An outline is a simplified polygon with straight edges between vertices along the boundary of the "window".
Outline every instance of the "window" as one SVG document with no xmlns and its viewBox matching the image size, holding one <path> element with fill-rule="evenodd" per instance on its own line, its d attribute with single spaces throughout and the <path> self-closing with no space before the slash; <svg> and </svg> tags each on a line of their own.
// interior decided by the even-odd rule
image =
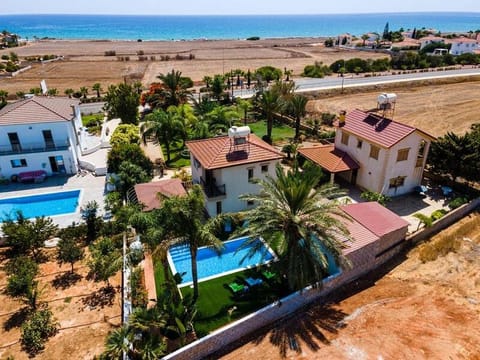
<svg viewBox="0 0 480 360">
<path fill-rule="evenodd" d="M 13 159 L 15 160 L 11 160 L 11 165 L 13 168 L 26 167 L 27 165 L 26 159 Z"/>
<path fill-rule="evenodd" d="M 17 152 L 22 150 L 20 143 L 19 138 L 17 133 L 8 133 L 8 137 L 13 151 L 17 151 Z"/>
<path fill-rule="evenodd" d="M 398 151 L 397 158 L 397 162 L 404 161 L 406 161 L 408 159 L 409 149 L 407 148 L 405 149 L 401 149 Z"/>
<path fill-rule="evenodd" d="M 194 161 L 194 165 L 195 169 L 199 170 L 197 169 L 199 169 L 201 165 L 197 158 L 194 157 L 193 159 Z"/>
<path fill-rule="evenodd" d="M 416 164 L 415 166 L 417 167 L 421 167 L 423 166 L 426 143 L 424 140 L 422 140 L 419 145 L 419 147 L 417 155 Z"/>
<path fill-rule="evenodd" d="M 372 145 L 370 145 L 370 157 L 378 160 L 380 148 L 376 146 Z"/>
<path fill-rule="evenodd" d="M 252 182 L 254 175 L 254 170 L 255 169 L 252 168 L 248 169 L 248 181 L 251 182 Z"/>
<path fill-rule="evenodd" d="M 357 143 L 357 148 L 361 149 L 363 144 L 363 141 L 359 139 Z"/>
<path fill-rule="evenodd" d="M 341 143 L 345 145 L 348 145 L 349 136 L 350 135 L 344 132 L 342 132 Z"/>
<path fill-rule="evenodd" d="M 268 171 L 268 165 L 262 165 L 261 168 L 261 172 L 263 173 L 267 173 Z"/>
<path fill-rule="evenodd" d="M 404 185 L 406 177 L 407 176 L 399 176 L 395 178 L 391 178 L 389 181 L 389 188 L 396 188 Z"/>
<path fill-rule="evenodd" d="M 218 215 L 222 213 L 222 201 L 217 201 L 216 204 L 216 214 Z"/>
</svg>

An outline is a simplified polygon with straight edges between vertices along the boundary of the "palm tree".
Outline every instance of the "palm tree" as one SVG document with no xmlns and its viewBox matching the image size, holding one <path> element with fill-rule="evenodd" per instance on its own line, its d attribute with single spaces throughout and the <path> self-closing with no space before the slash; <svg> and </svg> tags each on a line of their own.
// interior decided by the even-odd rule
<svg viewBox="0 0 480 360">
<path fill-rule="evenodd" d="M 282 105 L 281 99 L 277 91 L 268 90 L 263 92 L 262 92 L 259 98 L 258 103 L 259 106 L 265 115 L 267 122 L 267 132 L 266 137 L 271 144 L 272 140 L 273 118 L 275 112 L 279 111 Z"/>
<path fill-rule="evenodd" d="M 162 81 L 163 87 L 160 92 L 163 104 L 162 103 L 162 108 L 166 109 L 172 105 L 176 106 L 183 103 L 186 103 L 191 93 L 187 88 L 185 82 L 182 77 L 180 71 L 176 71 L 172 69 L 172 71 L 166 74 L 161 74 L 156 77 Z"/>
<path fill-rule="evenodd" d="M 121 359 L 124 353 L 126 354 L 130 353 L 130 343 L 133 338 L 133 334 L 127 324 L 111 332 L 108 336 L 105 343 L 105 348 L 104 355 L 111 359 Z"/>
<path fill-rule="evenodd" d="M 97 95 L 97 98 L 100 98 L 100 92 L 102 91 L 101 84 L 99 83 L 95 83 L 94 85 L 93 83 L 92 90 L 96 91 Z"/>
<path fill-rule="evenodd" d="M 188 104 L 181 104 L 177 106 L 170 106 L 167 110 L 167 112 L 172 113 L 177 119 L 179 123 L 179 132 L 182 139 L 182 147 L 184 148 L 189 135 L 189 131 L 194 125 L 197 121 L 197 118 L 194 113 L 192 107 Z"/>
<path fill-rule="evenodd" d="M 70 98 L 73 96 L 71 95 L 75 92 L 72 88 L 68 88 L 64 90 L 64 94 L 68 96 Z"/>
<path fill-rule="evenodd" d="M 361 37 L 361 38 L 363 41 L 363 42 L 362 46 L 365 47 L 366 40 L 368 40 L 370 36 L 367 34 L 363 34 Z"/>
<path fill-rule="evenodd" d="M 308 100 L 305 96 L 298 94 L 296 94 L 291 98 L 290 103 L 290 108 L 295 118 L 295 139 L 298 139 L 300 134 L 300 122 L 301 118 L 305 116 L 306 112 L 306 107 Z"/>
<path fill-rule="evenodd" d="M 236 100 L 238 109 L 243 112 L 244 116 L 244 125 L 247 125 L 247 117 L 248 111 L 252 108 L 252 104 L 249 100 L 238 97 Z"/>
<path fill-rule="evenodd" d="M 209 126 L 209 130 L 214 133 L 221 131 L 225 131 L 229 129 L 232 125 L 234 120 L 239 119 L 239 115 L 235 108 L 231 107 L 223 106 L 216 106 L 214 109 L 204 116 L 204 120 L 208 122 Z"/>
<path fill-rule="evenodd" d="M 171 162 L 171 144 L 177 140 L 180 132 L 181 125 L 174 113 L 164 111 L 161 109 L 156 109 L 145 117 L 145 121 L 141 126 L 140 130 L 143 136 L 144 141 L 151 136 L 155 138 L 158 143 L 164 143 L 167 157 L 167 162 Z"/>
<path fill-rule="evenodd" d="M 4 90 L 0 90 L 0 103 L 6 103 L 8 95 L 8 92 Z"/>
<path fill-rule="evenodd" d="M 219 251 L 223 248 L 223 243 L 213 234 L 213 229 L 219 226 L 219 219 L 215 218 L 205 219 L 205 198 L 202 188 L 198 185 L 194 185 L 187 195 L 182 197 L 175 196 L 165 200 L 160 211 L 162 222 L 168 234 L 167 241 L 164 245 L 170 246 L 174 244 L 182 244 L 189 247 L 191 258 L 191 265 L 193 284 L 193 291 L 192 304 L 198 299 L 199 294 L 198 285 L 197 256 L 198 248 L 202 246 L 211 246 L 214 250 Z"/>
<path fill-rule="evenodd" d="M 58 89 L 56 88 L 49 88 L 47 92 L 48 96 L 57 96 L 58 94 Z"/>
<path fill-rule="evenodd" d="M 88 89 L 89 91 L 88 87 L 82 86 L 84 87 L 80 87 L 80 92 L 84 99 L 86 99 L 88 94 Z"/>
<path fill-rule="evenodd" d="M 279 164 L 276 169 L 276 178 L 268 176 L 266 180 L 259 181 L 261 188 L 260 194 L 241 195 L 240 199 L 257 203 L 257 207 L 247 211 L 245 219 L 248 223 L 248 227 L 242 229 L 237 233 L 250 236 L 243 246 L 251 244 L 257 244 L 256 239 L 261 236 L 279 256 L 279 269 L 288 280 L 288 285 L 291 290 L 297 290 L 311 284 L 321 287 L 321 281 L 328 272 L 328 265 L 327 252 L 331 254 L 337 264 L 346 264 L 341 252 L 342 240 L 348 237 L 348 231 L 340 218 L 347 218 L 346 214 L 341 210 L 336 202 L 327 200 L 327 197 L 338 195 L 342 193 L 338 188 L 327 185 L 318 189 L 315 188 L 321 175 L 321 169 L 313 166 L 307 168 L 300 172 L 297 166 L 285 173 Z M 258 246 L 254 246 L 250 254 L 258 250 Z"/>
</svg>

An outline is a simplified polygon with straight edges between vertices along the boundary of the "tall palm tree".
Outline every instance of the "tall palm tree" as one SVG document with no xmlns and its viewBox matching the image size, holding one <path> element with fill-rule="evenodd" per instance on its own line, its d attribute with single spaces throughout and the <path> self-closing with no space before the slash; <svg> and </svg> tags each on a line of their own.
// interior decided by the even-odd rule
<svg viewBox="0 0 480 360">
<path fill-rule="evenodd" d="M 247 125 L 247 116 L 248 112 L 252 107 L 252 103 L 247 99 L 243 99 L 239 97 L 236 100 L 238 110 L 243 112 L 244 125 Z"/>
<path fill-rule="evenodd" d="M 161 74 L 156 77 L 162 81 L 163 87 L 160 92 L 160 95 L 163 101 L 162 107 L 165 109 L 172 105 L 176 106 L 183 103 L 186 103 L 191 94 L 191 93 L 186 86 L 186 83 L 183 79 L 181 71 L 176 71 L 172 69 L 172 71 L 166 74 Z"/>
<path fill-rule="evenodd" d="M 255 208 L 247 211 L 245 219 L 249 225 L 238 233 L 250 236 L 244 245 L 255 244 L 258 237 L 262 237 L 279 256 L 279 269 L 288 280 L 288 285 L 291 290 L 301 289 L 310 284 L 321 286 L 321 281 L 328 272 L 327 250 L 338 264 L 344 263 L 341 251 L 342 245 L 342 239 L 348 238 L 348 231 L 340 219 L 348 217 L 338 206 L 336 202 L 327 200 L 327 197 L 342 193 L 337 188 L 329 185 L 315 189 L 322 171 L 317 167 L 309 167 L 300 172 L 296 166 L 286 173 L 279 164 L 276 169 L 276 177 L 269 177 L 265 180 L 258 181 L 262 189 L 260 194 L 250 195 L 241 195 L 240 200 L 253 201 L 259 205 Z M 252 256 L 258 247 L 254 246 L 251 252 Z"/>
<path fill-rule="evenodd" d="M 216 106 L 215 108 L 204 116 L 204 120 L 208 121 L 210 131 L 214 133 L 221 131 L 225 131 L 229 129 L 233 125 L 233 121 L 239 119 L 240 116 L 234 107 L 220 106 Z"/>
<path fill-rule="evenodd" d="M 291 111 L 295 118 L 295 139 L 298 139 L 300 134 L 300 124 L 301 118 L 305 116 L 306 112 L 306 107 L 308 100 L 305 96 L 299 94 L 295 94 L 291 99 L 289 105 Z"/>
<path fill-rule="evenodd" d="M 105 348 L 104 355 L 111 359 L 121 359 L 124 353 L 128 355 L 131 351 L 129 347 L 131 341 L 133 337 L 133 334 L 127 324 L 123 326 L 111 332 L 108 336 L 105 343 Z"/>
<path fill-rule="evenodd" d="M 70 98 L 71 98 L 73 93 L 75 92 L 74 89 L 70 88 L 68 88 L 64 90 L 64 94 L 68 96 Z"/>
<path fill-rule="evenodd" d="M 167 110 L 167 112 L 171 113 L 176 117 L 179 122 L 180 126 L 179 131 L 183 142 L 182 147 L 185 147 L 186 142 L 188 138 L 190 130 L 194 125 L 197 121 L 197 117 L 196 117 L 192 108 L 189 104 L 181 104 L 177 106 L 170 106 Z"/>
<path fill-rule="evenodd" d="M 95 83 L 94 85 L 93 83 L 92 90 L 96 91 L 97 97 L 98 98 L 100 98 L 100 93 L 102 90 L 101 84 L 99 83 Z"/>
<path fill-rule="evenodd" d="M 171 144 L 177 140 L 179 136 L 181 126 L 175 114 L 167 112 L 161 109 L 156 109 L 145 117 L 145 122 L 141 125 L 140 130 L 143 136 L 144 141 L 151 136 L 155 138 L 158 143 L 164 143 L 167 157 L 167 162 L 171 162 Z"/>
<path fill-rule="evenodd" d="M 199 297 L 198 283 L 197 256 L 198 248 L 202 246 L 211 246 L 214 250 L 219 251 L 223 248 L 223 243 L 215 236 L 213 231 L 219 224 L 219 218 L 211 218 L 206 221 L 205 214 L 205 198 L 200 185 L 194 185 L 187 195 L 180 197 L 176 196 L 165 200 L 161 209 L 160 219 L 162 219 L 163 227 L 168 230 L 167 241 L 164 245 L 182 244 L 189 247 L 191 258 L 191 265 L 193 284 L 193 295 L 192 300 L 193 304 Z"/>
<path fill-rule="evenodd" d="M 272 139 L 273 119 L 274 113 L 278 112 L 281 108 L 282 104 L 280 96 L 277 91 L 267 90 L 262 92 L 258 100 L 258 104 L 260 108 L 266 116 L 267 124 L 267 132 L 266 136 L 271 144 Z"/>
</svg>

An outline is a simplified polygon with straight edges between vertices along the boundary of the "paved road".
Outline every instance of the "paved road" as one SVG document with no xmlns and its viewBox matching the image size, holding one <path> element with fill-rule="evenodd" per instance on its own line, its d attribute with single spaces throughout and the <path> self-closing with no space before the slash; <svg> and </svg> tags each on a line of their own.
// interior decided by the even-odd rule
<svg viewBox="0 0 480 360">
<path fill-rule="evenodd" d="M 294 80 L 298 88 L 296 92 L 301 92 L 339 88 L 355 87 L 399 82 L 414 81 L 453 77 L 480 75 L 480 68 L 467 68 L 469 69 L 464 69 L 444 71 L 433 71 L 422 73 L 414 73 L 395 75 L 387 75 L 371 77 L 356 76 L 348 75 L 343 78 L 341 77 L 329 77 L 320 79 L 308 78 L 299 78 Z M 234 96 L 244 98 L 251 97 L 254 93 L 254 89 L 234 90 Z"/>
<path fill-rule="evenodd" d="M 97 102 L 93 103 L 85 103 L 80 105 L 80 107 L 82 114 L 86 115 L 100 113 L 98 112 L 103 112 L 103 107 L 105 103 L 106 102 Z"/>
</svg>

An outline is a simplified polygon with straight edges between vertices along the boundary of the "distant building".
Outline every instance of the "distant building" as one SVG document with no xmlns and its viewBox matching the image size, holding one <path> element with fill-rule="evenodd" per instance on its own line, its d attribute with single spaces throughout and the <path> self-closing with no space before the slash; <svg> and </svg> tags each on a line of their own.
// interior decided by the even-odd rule
<svg viewBox="0 0 480 360">
<path fill-rule="evenodd" d="M 201 185 L 205 194 L 207 211 L 212 216 L 225 212 L 236 212 L 248 209 L 254 205 L 238 199 L 240 195 L 248 193 L 258 193 L 260 189 L 259 185 L 253 182 L 253 178 L 264 179 L 268 175 L 275 177 L 275 167 L 283 157 L 282 153 L 250 132 L 248 125 L 241 127 L 232 127 L 229 131 L 229 135 L 202 140 L 188 141 L 187 146 L 190 152 L 192 179 L 193 183 Z"/>
<path fill-rule="evenodd" d="M 469 53 L 475 53 L 476 50 L 480 49 L 480 43 L 478 39 L 472 39 L 465 37 L 461 37 L 459 38 L 448 40 L 451 45 L 450 54 L 455 55 L 459 55 Z"/>
<path fill-rule="evenodd" d="M 428 35 L 430 36 L 423 37 L 419 39 L 420 45 L 420 50 L 421 50 L 428 45 L 432 44 L 433 43 L 445 43 L 445 39 L 441 37 L 432 35 Z"/>
<path fill-rule="evenodd" d="M 431 142 L 434 137 L 418 129 L 389 119 L 379 115 L 358 110 L 354 110 L 345 116 L 345 120 L 338 124 L 334 144 L 330 145 L 299 148 L 299 153 L 323 168 L 331 177 L 331 181 L 337 176 L 361 188 L 391 196 L 399 195 L 412 192 L 415 187 L 421 184 L 423 172 Z"/>
<path fill-rule="evenodd" d="M 79 106 L 79 101 L 75 99 L 55 97 L 35 97 L 9 104 L 0 110 L 0 176 L 9 178 L 20 173 L 43 170 L 49 175 L 56 174 L 76 174 L 79 168 L 79 158 L 81 154 L 81 138 L 82 121 Z"/>
</svg>

